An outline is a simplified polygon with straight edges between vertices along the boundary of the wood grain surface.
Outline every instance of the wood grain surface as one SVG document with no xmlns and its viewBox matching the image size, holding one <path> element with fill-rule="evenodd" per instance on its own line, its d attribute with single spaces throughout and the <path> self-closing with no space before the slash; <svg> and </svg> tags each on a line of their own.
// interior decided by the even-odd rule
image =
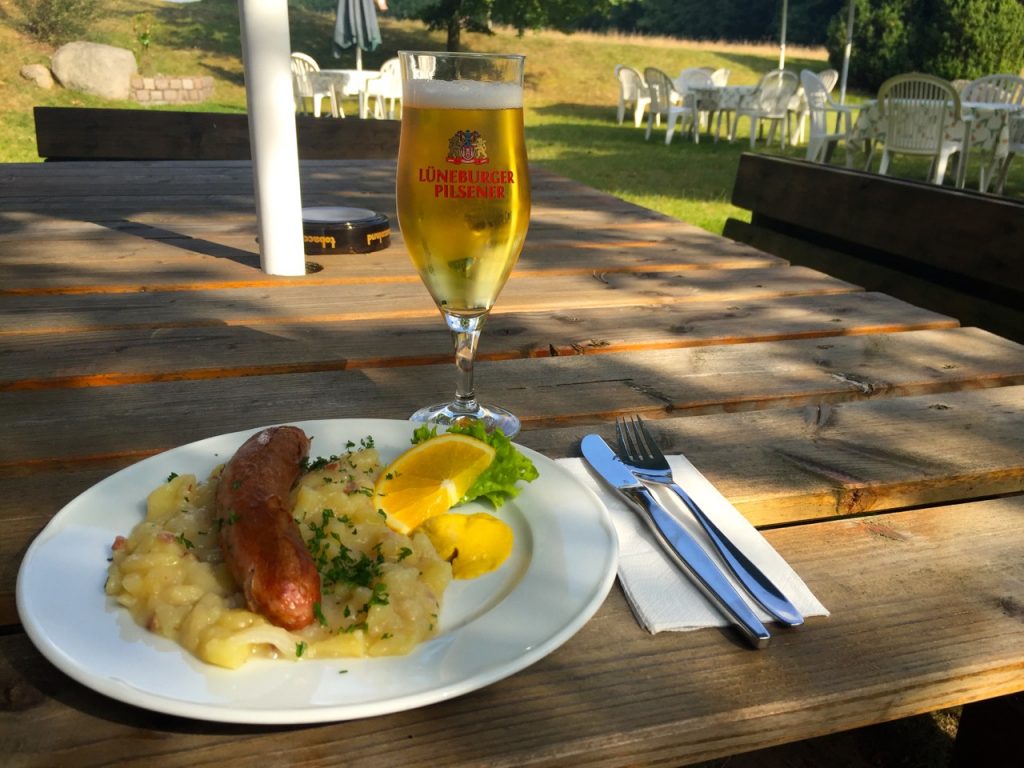
<svg viewBox="0 0 1024 768">
<path fill-rule="evenodd" d="M 524 766 L 679 764 L 836 731 L 857 724 L 882 721 L 1018 690 L 1023 672 L 1024 604 L 1018 599 L 1024 563 L 1017 555 L 1024 544 L 1024 503 L 1020 498 L 891 514 L 880 520 L 842 520 L 770 531 L 765 535 L 833 612 L 791 632 L 779 632 L 768 652 L 752 652 L 719 630 L 650 636 L 630 621 L 622 595 L 616 589 L 595 618 L 563 648 L 523 672 L 477 692 L 421 710 L 327 726 L 266 728 L 204 723 L 157 715 L 108 701 L 50 668 L 22 635 L 0 637 L 0 681 L 10 703 L 0 723 L 0 745 L 21 745 L 10 766 L 74 763 L 78 765 L 212 765 L 230 755 L 233 762 L 309 766 L 334 766 L 341 752 L 350 766 L 445 764 L 455 766 Z M 19 739 L 45 723 L 48 738 Z"/>
<path fill-rule="evenodd" d="M 323 269 L 300 278 L 275 278 L 259 271 L 250 166 L 245 162 L 169 162 L 0 165 L 0 453 L 0 746 L 12 766 L 189 765 L 352 765 L 565 766 L 683 765 L 1024 690 L 1024 501 L 1024 346 L 942 315 L 749 248 L 546 172 L 533 169 L 534 206 L 527 246 L 484 331 L 476 382 L 480 397 L 509 407 L 524 420 L 518 441 L 553 458 L 577 455 L 579 439 L 590 431 L 613 437 L 615 416 L 643 413 L 666 452 L 683 452 L 767 537 L 833 613 L 792 632 L 779 632 L 768 652 L 748 652 L 729 630 L 648 635 L 637 626 L 617 586 L 594 618 L 564 646 L 531 668 L 482 690 L 428 708 L 334 725 L 277 728 L 218 725 L 159 715 L 114 702 L 84 688 L 44 661 L 20 626 L 14 601 L 17 571 L 29 543 L 64 504 L 108 475 L 154 453 L 216 434 L 305 419 L 359 417 L 405 418 L 420 405 L 450 397 L 454 382 L 450 336 L 410 264 L 394 215 L 394 164 L 377 161 L 303 162 L 303 204 L 368 206 L 393 218 L 393 245 L 380 253 L 312 258 Z"/>
</svg>

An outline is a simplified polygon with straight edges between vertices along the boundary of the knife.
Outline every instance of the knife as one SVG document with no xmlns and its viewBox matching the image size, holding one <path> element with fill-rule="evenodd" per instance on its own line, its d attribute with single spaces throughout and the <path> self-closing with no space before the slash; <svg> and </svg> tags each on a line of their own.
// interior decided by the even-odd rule
<svg viewBox="0 0 1024 768">
<path fill-rule="evenodd" d="M 705 596 L 728 618 L 734 623 L 752 646 L 759 649 L 767 647 L 770 639 L 770 634 L 753 610 L 700 545 L 689 533 L 656 499 L 622 462 L 606 442 L 599 435 L 591 434 L 582 438 L 581 447 L 584 458 L 601 478 L 620 493 L 634 510 L 640 513 L 662 548 L 674 563 L 689 576 Z"/>
</svg>

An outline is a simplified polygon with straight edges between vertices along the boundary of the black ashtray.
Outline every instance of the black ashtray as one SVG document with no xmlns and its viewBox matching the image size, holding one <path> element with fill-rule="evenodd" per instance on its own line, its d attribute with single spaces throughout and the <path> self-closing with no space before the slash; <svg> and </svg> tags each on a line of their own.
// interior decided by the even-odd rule
<svg viewBox="0 0 1024 768">
<path fill-rule="evenodd" d="M 340 253 L 366 253 L 384 249 L 390 245 L 390 224 L 387 217 L 369 209 L 342 207 L 311 207 L 302 209 L 304 250 L 306 256 Z"/>
</svg>

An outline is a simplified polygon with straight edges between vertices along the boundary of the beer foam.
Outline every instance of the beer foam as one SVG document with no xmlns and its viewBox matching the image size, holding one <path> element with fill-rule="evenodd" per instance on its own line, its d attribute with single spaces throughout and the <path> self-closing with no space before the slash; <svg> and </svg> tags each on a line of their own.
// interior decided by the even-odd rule
<svg viewBox="0 0 1024 768">
<path fill-rule="evenodd" d="M 405 106 L 418 108 L 481 109 L 504 109 L 523 108 L 522 89 L 520 85 L 513 83 L 484 82 L 467 80 L 452 81 L 434 80 L 406 80 L 404 84 L 403 102 Z"/>
</svg>

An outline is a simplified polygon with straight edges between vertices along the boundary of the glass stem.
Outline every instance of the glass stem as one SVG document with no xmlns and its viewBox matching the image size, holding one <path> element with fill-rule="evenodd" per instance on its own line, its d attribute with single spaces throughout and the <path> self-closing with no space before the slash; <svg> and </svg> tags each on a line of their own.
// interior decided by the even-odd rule
<svg viewBox="0 0 1024 768">
<path fill-rule="evenodd" d="M 455 399 L 451 406 L 452 411 L 470 414 L 476 412 L 479 408 L 475 395 L 473 378 L 474 374 L 474 363 L 481 330 L 486 319 L 486 313 L 472 316 L 459 316 L 445 313 L 445 318 L 453 337 L 457 374 Z"/>
</svg>

